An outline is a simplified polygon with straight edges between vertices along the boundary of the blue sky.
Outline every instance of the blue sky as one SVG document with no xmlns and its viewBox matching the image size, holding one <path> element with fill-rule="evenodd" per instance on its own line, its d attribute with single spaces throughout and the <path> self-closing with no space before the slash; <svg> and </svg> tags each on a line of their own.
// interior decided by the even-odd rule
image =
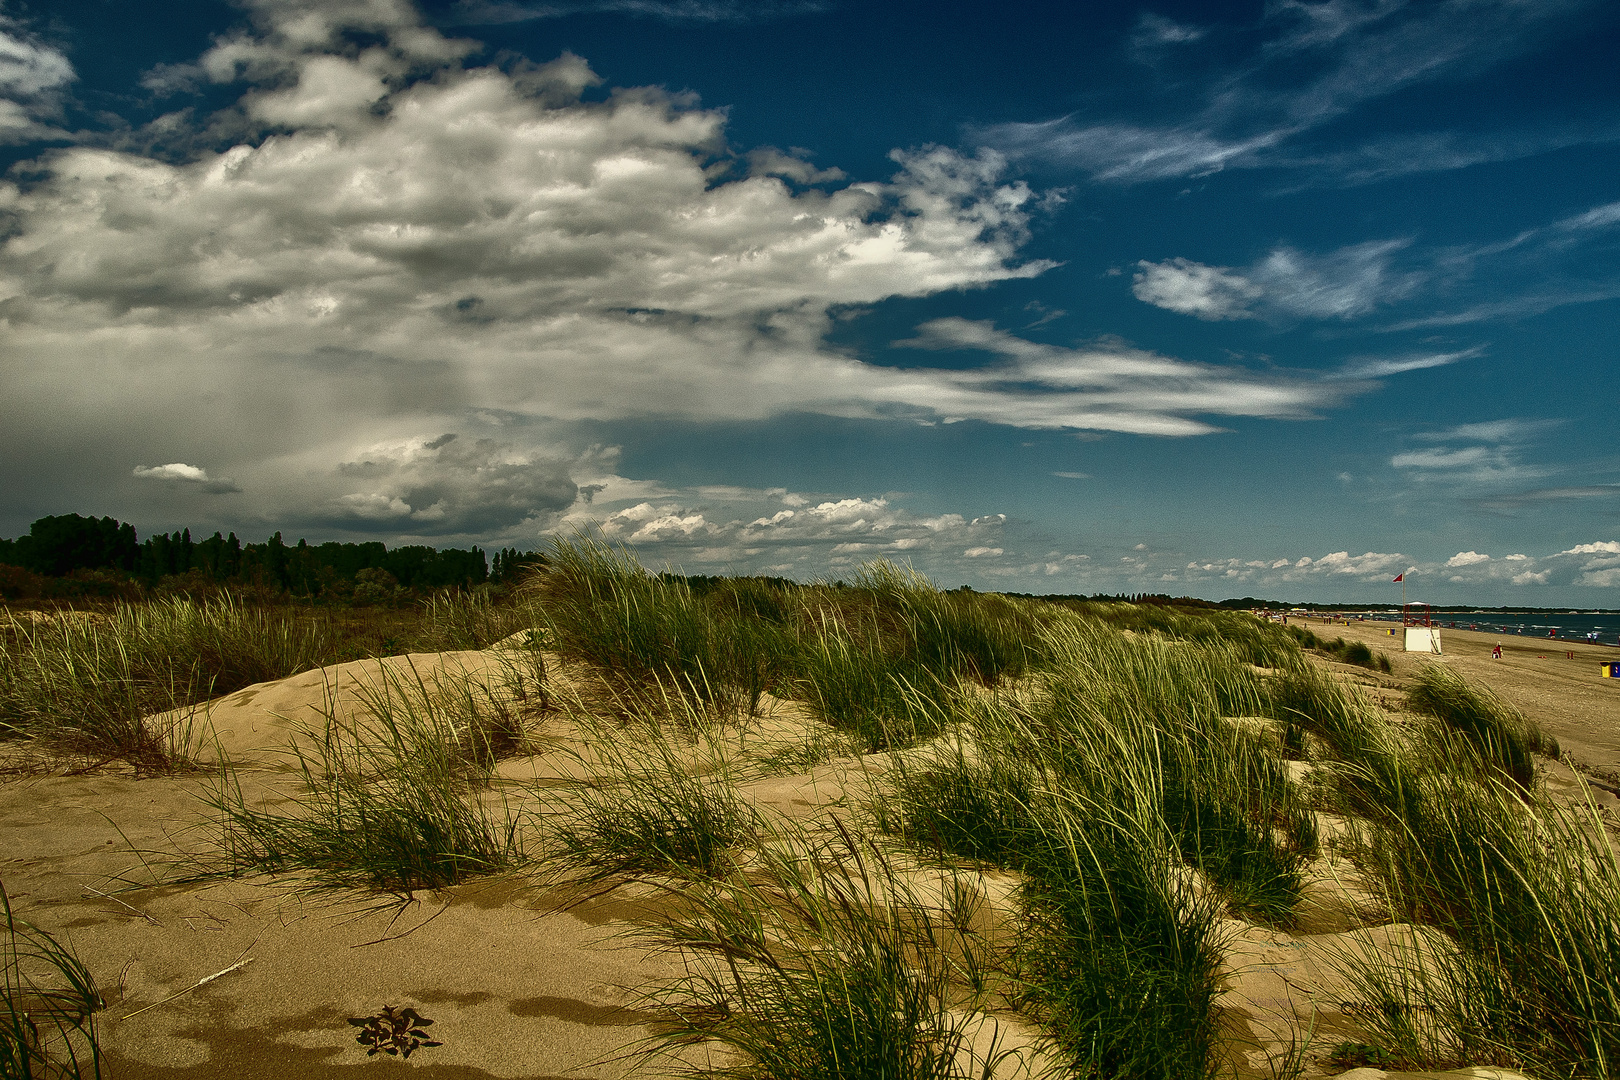
<svg viewBox="0 0 1620 1080">
<path fill-rule="evenodd" d="M 107 0 L 0 4 L 0 371 L 1 535 L 47 513 L 107 513 L 153 529 L 523 547 L 586 524 L 688 572 L 842 576 L 872 557 L 906 559 L 944 584 L 1039 592 L 1153 592 L 1329 601 L 1395 599 L 1397 572 L 1431 602 L 1620 607 L 1620 9 L 1609 3 L 1474 0 L 1020 5 L 696 0 L 377 0 L 166 4 L 165 19 Z"/>
</svg>

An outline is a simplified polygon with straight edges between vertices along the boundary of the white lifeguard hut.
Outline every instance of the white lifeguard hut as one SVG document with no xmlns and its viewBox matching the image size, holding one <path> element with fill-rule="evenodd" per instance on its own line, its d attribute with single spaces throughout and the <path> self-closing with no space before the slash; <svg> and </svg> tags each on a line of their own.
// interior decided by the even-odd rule
<svg viewBox="0 0 1620 1080">
<path fill-rule="evenodd" d="M 1403 603 L 1403 620 L 1405 636 L 1405 651 L 1438 654 L 1442 654 L 1440 627 L 1434 624 L 1432 605 L 1418 601 Z"/>
</svg>

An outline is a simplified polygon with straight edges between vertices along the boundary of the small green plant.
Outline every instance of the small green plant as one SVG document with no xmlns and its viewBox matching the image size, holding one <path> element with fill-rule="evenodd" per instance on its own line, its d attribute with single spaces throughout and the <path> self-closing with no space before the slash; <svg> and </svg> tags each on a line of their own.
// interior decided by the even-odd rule
<svg viewBox="0 0 1620 1080">
<path fill-rule="evenodd" d="M 1394 1069 L 1402 1063 L 1396 1057 L 1377 1045 L 1351 1041 L 1341 1041 L 1333 1046 L 1328 1056 L 1328 1061 L 1333 1065 L 1344 1068 L 1368 1067 L 1380 1069 Z"/>
<path fill-rule="evenodd" d="M 355 1040 L 367 1048 L 367 1056 L 374 1056 L 380 1052 L 390 1056 L 399 1056 L 407 1060 L 418 1048 L 442 1046 L 442 1042 L 433 1040 L 425 1028 L 433 1024 L 434 1020 L 421 1016 L 414 1008 L 385 1005 L 379 1013 L 364 1017 L 352 1017 L 347 1019 L 348 1024 L 361 1029 Z"/>
<path fill-rule="evenodd" d="M 3 936 L 0 940 L 0 1076 L 21 1079 L 102 1077 L 101 1054 L 94 1015 L 103 1005 L 90 972 L 79 959 L 52 935 L 17 917 L 5 888 L 0 883 L 0 908 L 3 912 Z"/>
</svg>

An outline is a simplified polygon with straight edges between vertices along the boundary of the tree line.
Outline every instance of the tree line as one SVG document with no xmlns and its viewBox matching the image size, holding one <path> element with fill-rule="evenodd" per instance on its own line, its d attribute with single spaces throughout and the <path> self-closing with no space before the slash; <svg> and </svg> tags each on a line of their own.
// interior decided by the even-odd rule
<svg viewBox="0 0 1620 1080">
<path fill-rule="evenodd" d="M 156 533 L 141 541 L 132 525 L 112 518 L 67 514 L 37 519 L 24 537 L 0 540 L 0 565 L 25 572 L 4 574 L 6 594 L 29 590 L 26 574 L 84 584 L 130 582 L 150 587 L 171 578 L 211 585 L 250 585 L 280 593 L 375 601 L 403 592 L 417 593 L 515 581 L 524 567 L 545 561 L 540 553 L 510 548 L 497 550 L 491 564 L 482 548 L 465 549 L 407 545 L 390 548 L 381 542 L 286 543 L 279 531 L 261 543 L 243 543 L 234 532 L 194 540 L 188 528 L 172 533 Z"/>
</svg>

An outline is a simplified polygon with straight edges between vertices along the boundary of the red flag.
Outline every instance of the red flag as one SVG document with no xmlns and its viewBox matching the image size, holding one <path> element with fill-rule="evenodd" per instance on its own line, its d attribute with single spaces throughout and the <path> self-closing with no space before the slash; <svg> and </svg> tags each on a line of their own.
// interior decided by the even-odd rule
<svg viewBox="0 0 1620 1080">
<path fill-rule="evenodd" d="M 1397 583 L 1403 581 L 1404 576 L 1404 572 L 1398 576 L 1392 581 Z"/>
</svg>

